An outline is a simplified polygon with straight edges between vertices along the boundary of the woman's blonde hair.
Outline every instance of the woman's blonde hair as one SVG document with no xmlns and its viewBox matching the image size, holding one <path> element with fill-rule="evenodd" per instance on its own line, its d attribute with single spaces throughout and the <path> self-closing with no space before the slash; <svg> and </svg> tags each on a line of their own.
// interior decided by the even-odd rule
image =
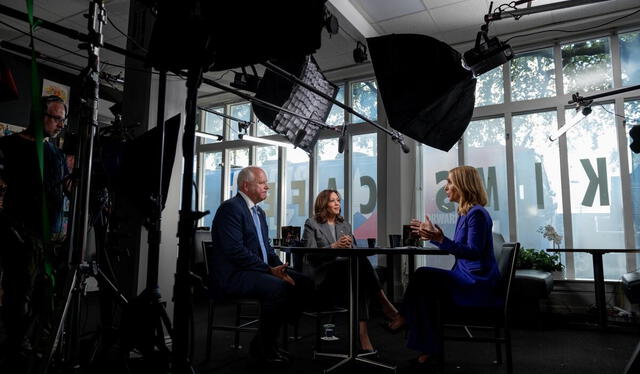
<svg viewBox="0 0 640 374">
<path fill-rule="evenodd" d="M 485 206 L 488 201 L 487 194 L 484 187 L 483 182 L 477 170 L 470 166 L 459 166 L 449 171 L 449 178 L 454 187 L 456 188 L 460 196 L 458 210 L 458 215 L 465 215 L 475 205 Z"/>
</svg>

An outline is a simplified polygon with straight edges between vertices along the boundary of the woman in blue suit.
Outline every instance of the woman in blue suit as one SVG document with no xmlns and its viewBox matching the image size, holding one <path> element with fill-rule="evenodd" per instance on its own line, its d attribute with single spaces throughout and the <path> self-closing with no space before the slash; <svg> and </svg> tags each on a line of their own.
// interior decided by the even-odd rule
<svg viewBox="0 0 640 374">
<path fill-rule="evenodd" d="M 432 361 L 432 356 L 439 356 L 442 352 L 441 338 L 437 333 L 435 316 L 437 303 L 456 306 L 494 306 L 503 303 L 497 289 L 500 277 L 493 250 L 492 233 L 492 218 L 483 206 L 487 204 L 487 195 L 480 177 L 476 169 L 469 166 L 460 166 L 451 170 L 448 175 L 445 191 L 449 200 L 458 203 L 458 218 L 453 240 L 446 237 L 439 226 L 432 224 L 427 216 L 425 222 L 413 219 L 411 223 L 413 231 L 420 234 L 422 239 L 430 240 L 431 243 L 455 256 L 455 264 L 451 270 L 423 267 L 416 270 L 407 287 L 400 310 L 400 315 L 390 323 L 389 328 L 395 331 L 406 325 L 408 329 L 407 342 L 408 347 L 421 353 L 415 363 L 422 367 Z"/>
</svg>

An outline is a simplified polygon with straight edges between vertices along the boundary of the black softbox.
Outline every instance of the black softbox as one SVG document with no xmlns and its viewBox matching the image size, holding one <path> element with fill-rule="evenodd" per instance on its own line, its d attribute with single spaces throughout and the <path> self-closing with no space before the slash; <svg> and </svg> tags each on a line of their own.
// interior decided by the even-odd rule
<svg viewBox="0 0 640 374">
<path fill-rule="evenodd" d="M 255 98 L 274 104 L 306 118 L 311 118 L 321 122 L 325 122 L 331 110 L 333 103 L 300 85 L 282 77 L 268 69 L 267 69 L 259 83 Z M 294 116 L 284 111 L 277 112 L 259 105 L 253 105 L 253 109 L 258 119 L 278 133 L 284 135 L 296 146 L 310 153 L 318 139 L 320 129 L 318 125 L 299 117 Z M 281 59 L 272 63 L 299 78 L 303 82 L 313 87 L 328 96 L 334 98 L 338 91 L 338 87 L 326 79 L 314 59 L 310 56 L 289 59 Z"/>
<path fill-rule="evenodd" d="M 391 34 L 367 39 L 371 59 L 385 111 L 391 127 L 408 136 L 422 143 L 444 151 L 449 151 L 461 137 L 469 123 L 473 113 L 476 81 L 470 72 L 462 67 L 460 54 L 445 43 L 428 36 L 413 34 Z"/>
</svg>

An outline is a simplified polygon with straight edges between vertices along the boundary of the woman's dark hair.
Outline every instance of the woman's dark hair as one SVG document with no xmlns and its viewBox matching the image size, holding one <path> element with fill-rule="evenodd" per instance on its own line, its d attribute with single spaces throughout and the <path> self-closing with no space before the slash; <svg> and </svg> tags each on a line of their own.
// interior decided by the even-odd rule
<svg viewBox="0 0 640 374">
<path fill-rule="evenodd" d="M 339 200 L 341 200 L 341 196 L 337 190 L 329 189 L 325 189 L 319 193 L 315 200 L 314 207 L 314 218 L 317 222 L 322 224 L 327 222 L 327 219 L 329 215 L 328 204 L 332 193 L 336 194 Z M 343 222 L 344 218 L 339 214 L 335 217 L 337 222 Z"/>
</svg>

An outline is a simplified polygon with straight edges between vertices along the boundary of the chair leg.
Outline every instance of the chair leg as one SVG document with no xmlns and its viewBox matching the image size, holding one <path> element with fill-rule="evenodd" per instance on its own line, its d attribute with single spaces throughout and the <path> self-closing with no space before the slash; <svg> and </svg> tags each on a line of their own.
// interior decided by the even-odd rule
<svg viewBox="0 0 640 374">
<path fill-rule="evenodd" d="M 439 373 L 445 373 L 445 351 L 444 346 L 445 348 L 444 337 L 444 320 L 442 316 L 442 305 L 440 301 L 437 301 L 435 311 L 436 311 L 435 316 L 435 321 L 437 332 L 440 337 L 440 341 L 439 342 L 441 355 L 437 363 L 439 369 Z"/>
<path fill-rule="evenodd" d="M 242 304 L 243 303 L 240 302 L 236 303 L 236 313 L 235 326 L 239 326 L 241 323 Z M 234 344 L 233 348 L 236 349 L 241 349 L 240 343 L 239 342 L 240 336 L 240 332 L 237 328 L 235 331 Z"/>
<path fill-rule="evenodd" d="M 502 351 L 501 342 L 497 340 L 495 344 L 496 352 L 496 359 L 495 363 L 498 364 L 502 364 Z M 500 339 L 501 337 L 500 327 L 496 324 L 496 326 L 494 326 L 494 334 L 496 339 Z"/>
<path fill-rule="evenodd" d="M 507 366 L 507 374 L 512 374 L 513 372 L 512 352 L 511 339 L 511 335 L 510 326 L 509 322 L 507 318 L 505 318 L 504 330 L 505 332 L 505 347 Z"/>
<path fill-rule="evenodd" d="M 207 327 L 206 350 L 206 354 L 205 361 L 207 362 L 210 360 L 212 344 L 212 339 L 214 314 L 214 306 L 212 301 L 209 301 L 208 320 Z"/>
<path fill-rule="evenodd" d="M 282 342 L 283 349 L 287 350 L 288 348 L 289 335 L 288 330 L 288 323 L 284 323 L 283 327 L 282 328 L 283 332 L 282 336 L 283 344 Z"/>
<path fill-rule="evenodd" d="M 316 328 L 315 339 L 315 345 L 314 350 L 319 351 L 320 351 L 321 347 L 321 331 L 322 326 L 321 321 L 321 316 L 316 314 L 315 319 Z"/>
</svg>

